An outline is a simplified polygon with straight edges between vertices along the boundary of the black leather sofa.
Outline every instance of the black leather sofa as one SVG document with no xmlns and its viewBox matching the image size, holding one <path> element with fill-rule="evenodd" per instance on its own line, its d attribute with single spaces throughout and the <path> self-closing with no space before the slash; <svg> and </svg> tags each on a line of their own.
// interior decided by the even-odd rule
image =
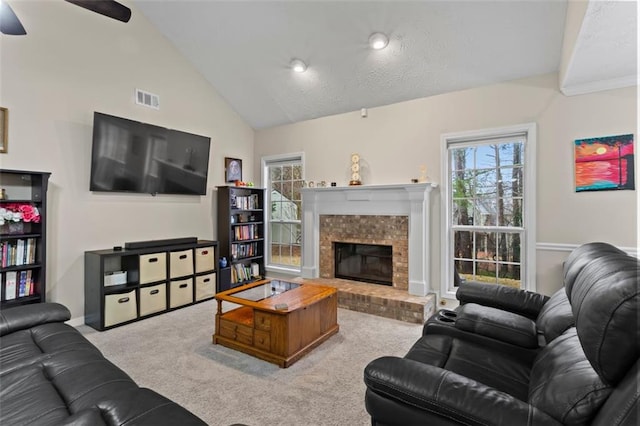
<svg viewBox="0 0 640 426">
<path fill-rule="evenodd" d="M 104 358 L 100 351 L 74 328 L 64 323 L 71 318 L 67 307 L 54 303 L 45 303 L 15 307 L 0 311 L 0 424 L 4 426 L 15 425 L 154 425 L 207 425 L 203 421 L 179 405 L 149 389 L 139 387 L 126 373 Z"/>
<path fill-rule="evenodd" d="M 440 311 L 425 323 L 423 335 L 404 357 L 384 357 L 374 360 L 365 368 L 364 377 L 366 387 L 365 404 L 374 425 L 555 425 L 634 426 L 639 424 L 640 306 L 639 260 L 603 243 L 591 243 L 575 249 L 564 264 L 564 289 L 550 297 L 494 286 L 471 285 L 469 289 L 460 288 L 458 296 L 462 304 L 456 311 Z"/>
</svg>

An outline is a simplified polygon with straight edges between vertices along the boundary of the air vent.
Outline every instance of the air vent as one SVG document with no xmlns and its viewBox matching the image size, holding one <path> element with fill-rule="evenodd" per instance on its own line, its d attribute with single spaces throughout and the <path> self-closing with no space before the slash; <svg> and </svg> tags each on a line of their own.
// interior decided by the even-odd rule
<svg viewBox="0 0 640 426">
<path fill-rule="evenodd" d="M 135 94 L 136 104 L 146 106 L 158 110 L 160 109 L 159 104 L 159 96 L 136 88 Z"/>
</svg>

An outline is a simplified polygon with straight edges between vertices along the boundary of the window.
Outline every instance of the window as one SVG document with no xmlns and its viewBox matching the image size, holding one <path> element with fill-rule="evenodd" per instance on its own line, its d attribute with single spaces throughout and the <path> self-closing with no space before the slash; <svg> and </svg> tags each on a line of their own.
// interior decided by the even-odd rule
<svg viewBox="0 0 640 426">
<path fill-rule="evenodd" d="M 443 135 L 445 176 L 443 180 L 445 229 L 445 253 L 443 261 L 443 285 L 441 289 L 443 297 L 453 297 L 455 292 L 455 270 L 462 280 L 466 279 L 534 290 L 535 264 L 535 204 L 535 155 L 535 124 L 508 128 L 465 133 Z"/>
<path fill-rule="evenodd" d="M 263 158 L 263 180 L 267 195 L 267 204 L 269 208 L 266 240 L 267 248 L 267 268 L 285 271 L 299 272 L 301 263 L 302 228 L 301 229 L 302 203 L 301 190 L 304 178 L 303 167 L 303 156 L 302 153 L 284 156 L 273 156 Z"/>
</svg>

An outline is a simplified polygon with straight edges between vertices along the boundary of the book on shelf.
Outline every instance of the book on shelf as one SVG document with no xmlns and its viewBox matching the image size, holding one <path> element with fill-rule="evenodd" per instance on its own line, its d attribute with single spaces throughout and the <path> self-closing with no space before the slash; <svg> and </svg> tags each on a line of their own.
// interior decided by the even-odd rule
<svg viewBox="0 0 640 426">
<path fill-rule="evenodd" d="M 252 257 L 259 255 L 259 247 L 258 242 L 254 242 L 250 243 L 233 243 L 231 246 L 231 256 L 233 260 L 245 258 Z"/>
<path fill-rule="evenodd" d="M 254 278 L 259 278 L 260 276 L 260 267 L 258 263 L 254 262 L 250 263 L 251 275 Z"/>
<path fill-rule="evenodd" d="M 258 239 L 259 237 L 259 230 L 258 225 L 253 224 L 249 225 L 245 225 L 237 226 L 234 229 L 234 238 L 236 241 Z"/>
<path fill-rule="evenodd" d="M 17 294 L 17 271 L 10 271 L 6 272 L 5 291 L 5 300 L 12 300 L 16 298 Z"/>
<path fill-rule="evenodd" d="M 35 287 L 34 286 L 32 270 L 25 270 L 19 272 L 18 279 L 18 297 L 24 297 L 33 295 L 35 291 Z"/>
<path fill-rule="evenodd" d="M 28 292 L 26 278 L 26 271 L 20 271 L 19 275 L 18 284 L 18 297 L 24 297 L 29 295 Z"/>
<path fill-rule="evenodd" d="M 14 266 L 18 266 L 27 265 L 35 263 L 37 242 L 36 238 L 29 238 L 25 239 L 20 239 L 4 241 L 0 242 L 0 267 L 4 268 Z"/>
<path fill-rule="evenodd" d="M 231 207 L 236 208 L 242 210 L 251 210 L 260 209 L 259 197 L 258 194 L 253 194 L 245 196 L 236 195 L 232 194 L 231 203 Z"/>
</svg>

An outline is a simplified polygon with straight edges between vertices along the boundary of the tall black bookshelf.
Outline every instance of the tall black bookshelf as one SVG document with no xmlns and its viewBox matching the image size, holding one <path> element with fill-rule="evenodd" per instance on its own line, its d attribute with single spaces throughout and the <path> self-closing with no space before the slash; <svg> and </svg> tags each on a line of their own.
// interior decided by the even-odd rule
<svg viewBox="0 0 640 426">
<path fill-rule="evenodd" d="M 263 278 L 265 274 L 264 252 L 265 248 L 265 219 L 264 200 L 265 190 L 261 188 L 248 187 L 220 186 L 217 190 L 217 203 L 219 256 L 227 259 L 227 268 L 221 268 L 218 283 L 218 291 L 223 291 Z"/>
<path fill-rule="evenodd" d="M 46 273 L 47 259 L 46 255 L 47 219 L 47 191 L 50 172 L 43 172 L 0 169 L 0 208 L 4 209 L 3 213 L 13 212 L 19 214 L 13 218 L 4 218 L 4 224 L 0 225 L 0 309 L 32 303 L 42 303 L 46 301 Z"/>
</svg>

